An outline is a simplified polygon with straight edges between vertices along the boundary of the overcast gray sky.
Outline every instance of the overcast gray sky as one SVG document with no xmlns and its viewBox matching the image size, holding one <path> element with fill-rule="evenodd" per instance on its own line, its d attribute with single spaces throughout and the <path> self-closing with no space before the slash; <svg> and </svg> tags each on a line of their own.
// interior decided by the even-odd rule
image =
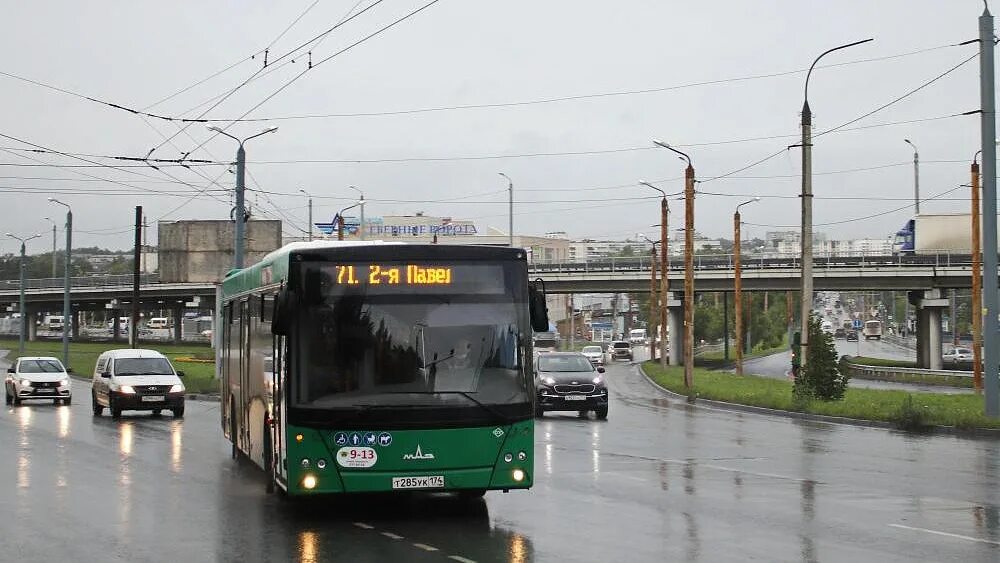
<svg viewBox="0 0 1000 563">
<path fill-rule="evenodd" d="M 977 53 L 978 45 L 949 46 L 976 37 L 981 0 L 736 1 L 588 0 L 443 0 L 356 47 L 307 70 L 309 55 L 278 58 L 374 2 L 375 6 L 310 47 L 314 64 L 418 8 L 429 0 L 176 1 L 4 2 L 0 70 L 77 93 L 166 116 L 198 117 L 192 109 L 254 77 L 204 117 L 238 118 L 305 70 L 303 75 L 246 117 L 269 117 L 390 112 L 452 106 L 510 103 L 628 91 L 638 93 L 509 106 L 411 113 L 235 123 L 227 130 L 241 138 L 276 124 L 280 131 L 248 142 L 248 199 L 257 217 L 287 217 L 285 231 L 293 235 L 306 225 L 306 190 L 315 196 L 315 220 L 326 220 L 355 197 L 350 184 L 364 190 L 369 216 L 420 212 L 475 220 L 481 229 L 507 226 L 506 172 L 515 183 L 515 231 L 523 235 L 565 230 L 572 237 L 624 239 L 659 221 L 656 193 L 636 183 L 655 179 L 668 192 L 682 190 L 683 163 L 667 150 L 650 148 L 653 137 L 675 144 L 691 155 L 700 180 L 728 173 L 797 142 L 794 137 L 716 144 L 723 141 L 797 134 L 805 72 L 815 55 L 836 45 L 873 36 L 876 41 L 832 54 L 822 64 L 855 63 L 815 70 L 809 87 L 816 133 L 854 119 L 912 90 Z M 814 153 L 815 222 L 819 225 L 905 208 L 877 218 L 816 227 L 838 238 L 887 237 L 912 214 L 912 140 L 921 150 L 921 195 L 932 198 L 968 181 L 969 162 L 979 146 L 978 116 L 942 117 L 979 108 L 977 57 L 935 83 L 848 128 L 816 139 Z M 4 137 L 0 142 L 0 219 L 6 232 L 49 232 L 46 216 L 62 219 L 63 208 L 45 201 L 52 194 L 74 207 L 75 244 L 128 248 L 134 205 L 143 205 L 149 219 L 228 218 L 234 176 L 223 167 L 66 168 L 89 163 L 59 155 L 7 151 L 32 147 Z M 141 157 L 170 137 L 151 157 L 174 159 L 211 138 L 204 124 L 180 125 L 135 115 L 0 74 L 0 133 L 51 149 L 74 154 Z M 793 148 L 755 168 L 702 184 L 696 204 L 696 227 L 706 235 L 731 237 L 733 209 L 751 194 L 764 200 L 744 209 L 745 233 L 761 237 L 769 225 L 798 225 L 800 152 Z M 188 158 L 232 161 L 235 141 L 218 136 Z M 968 208 L 968 191 L 963 187 L 921 207 L 923 211 L 960 211 Z M 448 160 L 466 157 L 619 150 L 601 154 Z M 241 60 L 233 68 L 163 103 L 152 104 Z M 683 203 L 675 201 L 672 222 L 681 224 Z M 271 43 L 266 73 L 259 53 Z M 87 156 L 89 161 L 118 166 L 126 163 Z M 15 252 L 15 242 L 4 239 L 0 252 Z M 51 242 L 42 238 L 30 251 L 43 251 Z"/>
</svg>

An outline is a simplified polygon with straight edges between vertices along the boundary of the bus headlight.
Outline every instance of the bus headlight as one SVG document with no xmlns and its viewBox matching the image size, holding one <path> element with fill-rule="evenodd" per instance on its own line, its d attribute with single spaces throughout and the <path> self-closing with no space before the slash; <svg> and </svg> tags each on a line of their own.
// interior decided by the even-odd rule
<svg viewBox="0 0 1000 563">
<path fill-rule="evenodd" d="M 317 467 L 322 470 L 323 468 L 324 470 L 327 465 L 327 463 L 325 459 L 318 459 L 316 463 Z"/>
<path fill-rule="evenodd" d="M 525 461 L 527 457 L 527 456 L 526 452 L 522 451 L 521 450 L 518 454 L 518 460 L 521 461 Z"/>
<path fill-rule="evenodd" d="M 506 453 L 503 458 L 506 463 L 511 463 L 513 459 L 513 455 L 510 453 Z"/>
<path fill-rule="evenodd" d="M 302 468 L 308 468 L 310 465 L 310 460 L 307 458 L 303 458 L 300 464 Z"/>
<path fill-rule="evenodd" d="M 313 475 L 309 474 L 304 477 L 302 481 L 303 488 L 310 490 L 314 489 L 318 483 L 317 478 Z"/>
<path fill-rule="evenodd" d="M 524 471 L 520 469 L 514 469 L 512 473 L 512 477 L 514 481 L 519 482 L 523 481 L 525 477 Z"/>
</svg>

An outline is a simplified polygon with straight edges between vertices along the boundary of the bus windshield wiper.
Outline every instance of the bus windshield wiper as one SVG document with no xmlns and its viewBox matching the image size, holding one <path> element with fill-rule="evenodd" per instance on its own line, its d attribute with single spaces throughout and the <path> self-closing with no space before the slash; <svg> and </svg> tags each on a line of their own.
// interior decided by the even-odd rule
<svg viewBox="0 0 1000 563">
<path fill-rule="evenodd" d="M 471 393 L 463 391 L 432 391 L 433 394 L 454 394 L 461 395 L 475 404 L 479 407 L 507 423 L 515 422 L 511 418 L 493 407 L 484 403 L 473 397 Z"/>
</svg>

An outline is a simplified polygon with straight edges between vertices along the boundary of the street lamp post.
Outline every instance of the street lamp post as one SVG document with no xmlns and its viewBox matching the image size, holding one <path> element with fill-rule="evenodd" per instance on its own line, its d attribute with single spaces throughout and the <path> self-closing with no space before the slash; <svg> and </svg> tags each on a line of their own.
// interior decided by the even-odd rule
<svg viewBox="0 0 1000 563">
<path fill-rule="evenodd" d="M 26 258 L 26 242 L 41 236 L 39 233 L 25 238 L 19 237 L 11 233 L 6 233 L 6 236 L 17 240 L 21 243 L 19 267 L 20 272 L 19 295 L 19 303 L 18 310 L 20 317 L 19 355 L 24 355 L 25 351 L 25 341 L 27 337 L 27 330 L 28 324 L 25 300 L 26 268 L 25 262 Z"/>
<path fill-rule="evenodd" d="M 513 184 L 511 179 L 504 172 L 499 172 L 498 174 L 508 180 L 509 209 L 509 246 L 513 248 Z"/>
<path fill-rule="evenodd" d="M 744 353 L 743 336 L 742 299 L 741 260 L 741 222 L 740 207 L 752 203 L 760 201 L 759 196 L 737 205 L 734 215 L 734 301 L 736 355 L 736 376 L 743 376 L 743 357 Z"/>
<path fill-rule="evenodd" d="M 690 157 L 685 153 L 661 141 L 654 139 L 653 143 L 657 146 L 673 151 L 682 157 L 688 163 L 685 172 L 685 268 L 684 301 L 684 378 L 685 388 L 691 388 L 693 384 L 693 369 L 694 365 L 693 350 L 694 308 L 694 285 L 693 266 L 694 222 L 695 172 Z"/>
<path fill-rule="evenodd" d="M 349 210 L 358 207 L 359 203 L 355 203 L 339 211 L 337 215 L 338 221 L 337 220 L 338 230 L 338 240 L 344 240 L 344 225 L 345 217 L 344 213 Z"/>
<path fill-rule="evenodd" d="M 656 282 L 657 272 L 657 264 L 656 245 L 660 241 L 651 241 L 647 238 L 645 239 L 651 243 L 650 254 L 650 271 L 651 269 L 649 298 L 650 302 L 649 309 L 649 319 L 647 325 L 651 330 L 653 327 L 658 307 Z M 650 330 L 649 352 L 651 361 L 656 359 L 656 336 L 655 331 Z M 665 336 L 666 331 L 661 323 L 659 328 Z"/>
<path fill-rule="evenodd" d="M 306 195 L 308 199 L 308 222 L 307 226 L 308 230 L 307 236 L 309 241 L 313 241 L 313 199 L 311 195 L 303 189 L 299 189 L 298 191 Z"/>
<path fill-rule="evenodd" d="M 666 367 L 668 362 L 667 355 L 667 348 L 668 344 L 666 336 L 667 314 L 669 284 L 668 275 L 668 223 L 669 207 L 666 194 L 663 190 L 645 181 L 640 181 L 640 184 L 658 191 L 662 196 L 660 204 L 661 216 L 660 226 L 661 232 L 660 242 L 661 246 L 661 282 L 660 293 L 661 297 L 660 304 L 660 328 L 661 332 L 660 345 L 660 359 L 662 367 Z"/>
<path fill-rule="evenodd" d="M 872 38 L 838 46 L 822 53 L 814 60 L 807 73 L 804 90 L 804 101 L 801 114 L 802 179 L 801 208 L 801 303 L 800 370 L 806 366 L 808 355 L 808 332 L 813 296 L 812 204 L 812 147 L 811 138 L 812 116 L 808 100 L 808 87 L 811 73 L 819 60 L 830 53 L 874 40 Z"/>
<path fill-rule="evenodd" d="M 53 279 L 57 277 L 57 258 L 56 254 L 57 248 L 57 226 L 55 221 L 48 217 L 44 217 L 44 219 L 52 223 L 52 254 L 51 258 L 52 266 L 52 274 L 51 276 Z"/>
<path fill-rule="evenodd" d="M 258 136 L 277 131 L 278 127 L 272 127 L 250 136 L 242 140 L 228 133 L 220 127 L 211 126 L 207 129 L 236 140 L 239 144 L 237 151 L 236 186 L 236 203 L 234 217 L 235 224 L 234 257 L 234 268 L 241 270 L 244 266 L 244 254 L 246 213 L 245 208 L 245 170 L 246 158 L 244 146 L 246 142 Z"/>
<path fill-rule="evenodd" d="M 360 208 L 359 240 L 366 240 L 365 209 L 364 193 L 358 188 L 352 185 L 347 187 L 358 192 L 361 197 L 356 205 L 361 207 Z"/>
<path fill-rule="evenodd" d="M 48 201 L 63 206 L 67 209 L 65 229 L 66 231 L 66 241 L 64 273 L 63 324 L 62 346 L 63 350 L 63 362 L 66 367 L 69 367 L 69 343 L 70 331 L 74 325 L 72 315 L 70 298 L 71 288 L 72 227 L 72 210 L 69 205 L 49 196 Z"/>
</svg>

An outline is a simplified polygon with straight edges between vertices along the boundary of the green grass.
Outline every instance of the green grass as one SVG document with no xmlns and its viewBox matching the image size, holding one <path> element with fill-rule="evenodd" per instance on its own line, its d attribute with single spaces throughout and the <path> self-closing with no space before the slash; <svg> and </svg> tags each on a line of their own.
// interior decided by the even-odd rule
<svg viewBox="0 0 1000 563">
<path fill-rule="evenodd" d="M 830 402 L 816 401 L 797 403 L 792 396 L 791 381 L 753 376 L 738 377 L 728 372 L 718 372 L 695 368 L 694 385 L 690 392 L 683 387 L 683 367 L 662 368 L 657 364 L 645 362 L 642 367 L 648 375 L 662 386 L 674 392 L 702 398 L 788 411 L 906 424 L 914 417 L 913 408 L 921 425 L 955 426 L 961 428 L 1000 428 L 1000 420 L 986 417 L 983 413 L 983 396 L 969 394 L 951 395 L 928 393 L 909 393 L 901 391 L 849 388 L 843 400 Z M 907 396 L 912 396 L 912 407 L 906 406 Z"/>
<path fill-rule="evenodd" d="M 142 348 L 155 349 L 169 358 L 177 370 L 185 372 L 184 385 L 188 391 L 199 393 L 218 392 L 218 382 L 214 377 L 215 363 L 198 363 L 177 361 L 177 357 L 211 357 L 212 349 L 205 345 L 183 344 L 179 345 L 160 343 L 142 344 Z M 70 352 L 69 367 L 73 369 L 75 375 L 90 377 L 93 373 L 98 356 L 107 350 L 127 347 L 127 344 L 106 342 L 70 342 Z M 26 343 L 26 356 L 53 356 L 62 358 L 62 341 L 36 341 Z M 17 340 L 0 341 L 0 347 L 11 350 L 7 357 L 8 361 L 17 358 Z"/>
</svg>

